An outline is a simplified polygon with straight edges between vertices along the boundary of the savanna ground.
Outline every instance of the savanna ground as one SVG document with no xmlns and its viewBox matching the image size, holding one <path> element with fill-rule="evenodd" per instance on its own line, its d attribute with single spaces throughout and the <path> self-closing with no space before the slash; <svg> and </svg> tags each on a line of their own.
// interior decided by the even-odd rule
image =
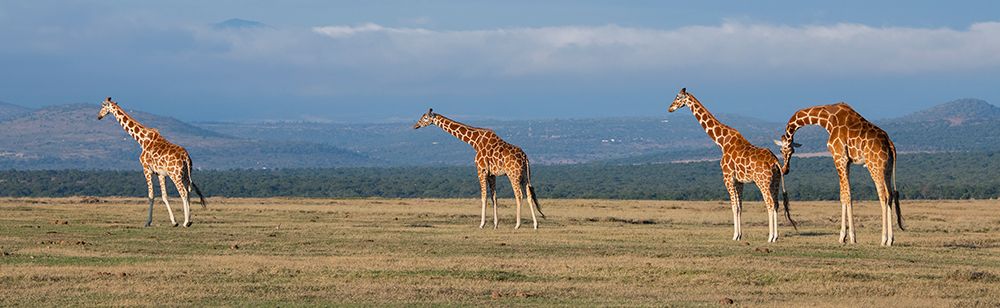
<svg viewBox="0 0 1000 308">
<path fill-rule="evenodd" d="M 501 229 L 479 229 L 479 200 L 456 199 L 436 200 L 401 199 L 343 200 L 309 199 L 210 199 L 208 209 L 194 207 L 192 228 L 171 227 L 162 204 L 158 199 L 152 228 L 141 228 L 147 207 L 142 199 L 0 199 L 0 306 L 109 305 L 450 305 L 512 305 L 711 306 L 729 302 L 746 306 L 1000 306 L 1000 203 L 996 201 L 903 201 L 907 232 L 896 231 L 896 247 L 879 247 L 880 220 L 875 202 L 860 202 L 855 209 L 859 245 L 837 244 L 840 208 L 835 202 L 792 202 L 793 215 L 801 224 L 797 232 L 782 221 L 780 242 L 766 244 L 765 214 L 760 202 L 747 202 L 744 214 L 744 241 L 732 242 L 731 212 L 725 202 L 541 200 L 548 217 L 537 231 L 530 229 L 530 215 L 520 230 L 513 230 L 512 199 L 501 200 Z M 180 201 L 171 202 L 177 212 Z"/>
</svg>

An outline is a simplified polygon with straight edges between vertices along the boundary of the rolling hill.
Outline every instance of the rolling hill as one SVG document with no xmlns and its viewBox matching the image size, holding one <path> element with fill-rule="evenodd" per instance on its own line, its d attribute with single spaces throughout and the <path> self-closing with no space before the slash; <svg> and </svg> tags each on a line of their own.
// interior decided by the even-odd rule
<svg viewBox="0 0 1000 308">
<path fill-rule="evenodd" d="M 143 123 L 158 128 L 171 140 L 188 148 L 198 167 L 213 169 L 315 168 L 361 166 L 466 166 L 473 159 L 473 149 L 433 126 L 414 131 L 410 122 L 345 124 L 304 122 L 221 123 L 188 123 L 172 118 L 137 111 L 132 114 Z M 535 164 L 553 165 L 598 162 L 613 164 L 645 164 L 719 159 L 720 153 L 688 113 L 673 113 L 655 117 L 533 120 L 510 121 L 486 120 L 476 121 L 476 125 L 492 128 L 507 140 L 524 148 Z M 0 104 L 0 169 L 137 169 L 139 148 L 113 120 L 96 121 L 97 105 L 61 105 L 34 110 L 10 104 Z M 901 153 L 940 152 L 1000 152 L 1000 108 L 981 100 L 960 99 L 896 118 L 875 121 L 890 133 Z M 734 115 L 719 114 L 720 120 L 738 129 L 755 144 L 772 146 L 770 141 L 780 135 L 783 124 Z M 816 126 L 801 129 L 795 140 L 805 145 L 798 153 L 825 153 L 826 132 Z"/>
<path fill-rule="evenodd" d="M 624 158 L 651 153 L 670 153 L 681 158 L 706 158 L 713 154 L 702 151 L 714 146 L 695 121 L 686 118 L 691 114 L 670 114 L 669 116 L 656 118 L 652 117 L 502 121 L 492 120 L 478 121 L 475 125 L 491 128 L 506 140 L 520 146 L 529 153 L 533 162 L 539 164 L 572 164 Z M 411 165 L 466 165 L 472 160 L 474 152 L 471 147 L 435 127 L 430 127 L 414 131 L 411 123 L 343 124 L 288 122 L 271 123 L 197 123 L 201 127 L 233 136 L 252 137 L 267 140 L 290 140 L 318 142 L 365 153 L 392 166 Z M 719 115 L 722 120 L 733 123 L 755 142 L 764 143 L 776 130 L 773 124 L 752 118 L 729 115 Z"/>
<path fill-rule="evenodd" d="M 718 159 L 720 152 L 687 113 L 675 113 L 656 117 L 503 121 L 489 120 L 477 121 L 477 125 L 491 128 L 507 140 L 524 148 L 535 164 L 570 164 L 602 161 L 614 164 L 639 164 Z M 328 144 L 367 154 L 391 166 L 414 165 L 468 165 L 474 153 L 469 146 L 434 127 L 413 131 L 412 123 L 340 124 L 297 122 L 276 122 L 272 123 L 197 123 L 202 127 L 229 135 L 268 140 L 292 140 Z M 875 121 L 890 133 L 900 152 L 999 151 L 1000 145 L 1000 108 L 981 100 L 963 99 L 946 103 L 901 117 Z M 785 124 L 735 115 L 719 114 L 718 119 L 739 130 L 754 144 L 768 146 L 778 153 L 771 141 L 780 135 Z M 827 133 L 818 126 L 802 128 L 797 135 L 797 141 L 805 145 L 798 153 L 825 153 Z"/>
<path fill-rule="evenodd" d="M 24 107 L 4 102 L 0 102 L 0 120 L 5 120 L 24 115 L 30 113 L 31 109 Z"/>
<path fill-rule="evenodd" d="M 23 113 L 0 121 L 0 169 L 139 169 L 138 157 L 140 150 L 138 144 L 127 135 L 112 117 L 99 122 L 96 118 L 99 106 L 95 104 L 75 104 L 48 107 L 35 110 L 24 108 Z M 363 155 L 329 145 L 289 141 L 264 141 L 229 136 L 185 123 L 176 119 L 142 112 L 130 112 L 134 117 L 146 125 L 156 128 L 170 140 L 186 147 L 195 161 L 195 167 L 213 169 L 287 167 L 328 167 L 370 165 L 375 162 Z"/>
</svg>

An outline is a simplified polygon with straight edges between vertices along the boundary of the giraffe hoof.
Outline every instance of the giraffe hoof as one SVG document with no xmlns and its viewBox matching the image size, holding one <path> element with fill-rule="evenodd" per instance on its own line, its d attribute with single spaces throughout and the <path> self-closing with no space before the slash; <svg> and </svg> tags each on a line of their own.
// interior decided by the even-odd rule
<svg viewBox="0 0 1000 308">
<path fill-rule="evenodd" d="M 142 227 L 147 228 L 151 227 L 151 224 L 149 223 L 147 223 Z"/>
<path fill-rule="evenodd" d="M 184 227 L 190 227 L 192 224 L 192 222 L 188 221 L 190 222 L 185 222 L 184 225 Z"/>
<path fill-rule="evenodd" d="M 177 227 L 180 225 L 178 223 L 174 222 L 172 225 L 172 227 Z"/>
</svg>

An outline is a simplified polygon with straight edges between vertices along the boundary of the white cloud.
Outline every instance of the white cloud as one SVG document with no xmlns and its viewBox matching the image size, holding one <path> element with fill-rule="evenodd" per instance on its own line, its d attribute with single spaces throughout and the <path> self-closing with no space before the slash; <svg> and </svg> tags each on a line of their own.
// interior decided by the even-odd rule
<svg viewBox="0 0 1000 308">
<path fill-rule="evenodd" d="M 66 80 L 107 80 L 120 72 L 153 72 L 173 85 L 184 83 L 206 92 L 265 93 L 280 91 L 308 97 L 347 96 L 354 94 L 385 93 L 427 94 L 480 93 L 511 88 L 510 83 L 548 82 L 552 85 L 582 84 L 577 77 L 651 83 L 663 79 L 682 80 L 779 80 L 814 75 L 834 75 L 844 81 L 862 75 L 889 76 L 925 76 L 971 72 L 994 76 L 1000 69 L 1000 22 L 975 23 L 964 29 L 896 27 L 877 27 L 847 23 L 827 25 L 792 26 L 736 22 L 665 29 L 616 26 L 511 27 L 464 30 L 439 30 L 426 26 L 392 27 L 371 23 L 302 28 L 280 26 L 232 31 L 215 29 L 209 24 L 174 23 L 146 18 L 122 19 L 99 19 L 80 25 L 71 22 L 64 25 L 2 23 L 0 41 L 11 42 L 0 53 L 8 62 L 40 75 L 77 76 Z M 75 65 L 66 65 L 52 59 L 68 59 Z M 139 85 L 148 84 L 137 78 L 126 80 Z M 88 78 L 97 72 L 105 78 Z"/>
<path fill-rule="evenodd" d="M 618 71 L 656 71 L 680 68 L 764 73 L 779 71 L 853 74 L 857 73 L 902 74 L 994 69 L 1000 67 L 1000 22 L 977 23 L 964 30 L 936 28 L 878 27 L 848 23 L 829 25 L 790 26 L 726 22 L 716 26 L 692 26 L 673 29 L 634 28 L 614 25 L 598 26 L 577 26 L 448 31 L 413 28 L 386 27 L 371 23 L 354 26 L 313 27 L 314 32 L 327 38 L 338 51 L 333 62 L 368 67 L 391 65 L 400 68 L 425 68 L 429 66 L 442 71 L 486 73 L 492 72 L 509 75 L 563 73 L 598 73 Z"/>
</svg>

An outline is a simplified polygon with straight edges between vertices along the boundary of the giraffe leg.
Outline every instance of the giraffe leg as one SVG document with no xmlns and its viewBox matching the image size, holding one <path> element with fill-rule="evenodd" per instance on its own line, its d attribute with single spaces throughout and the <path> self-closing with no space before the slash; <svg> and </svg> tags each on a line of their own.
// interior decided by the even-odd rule
<svg viewBox="0 0 1000 308">
<path fill-rule="evenodd" d="M 853 223 L 853 201 L 849 201 L 847 208 L 848 240 L 850 244 L 857 244 L 856 237 L 856 230 Z"/>
<path fill-rule="evenodd" d="M 731 198 L 731 206 L 733 214 L 734 231 L 733 240 L 736 241 L 741 239 L 741 234 L 740 211 L 742 183 L 738 183 L 732 177 L 724 176 L 724 181 Z"/>
<path fill-rule="evenodd" d="M 768 220 L 768 242 L 777 242 L 776 216 L 776 202 L 770 181 L 766 183 L 762 182 L 758 182 L 757 185 L 762 195 L 762 199 L 764 200 L 767 212 Z"/>
<path fill-rule="evenodd" d="M 842 212 L 841 215 L 841 228 L 840 232 L 839 239 L 838 238 L 839 243 L 843 244 L 846 242 L 847 234 L 847 204 L 846 204 L 842 202 L 841 207 Z"/>
<path fill-rule="evenodd" d="M 778 216 L 777 209 L 776 207 L 772 209 L 772 220 L 774 227 L 774 242 L 778 242 L 777 241 L 779 237 L 778 226 Z"/>
<path fill-rule="evenodd" d="M 192 223 L 191 221 L 190 206 L 190 197 L 189 193 L 190 191 L 188 186 L 184 184 L 187 180 L 182 176 L 172 176 L 170 177 L 178 191 L 180 196 L 183 203 L 184 220 L 183 227 L 190 227 Z"/>
<path fill-rule="evenodd" d="M 520 183 L 520 179 L 511 178 L 511 183 L 513 190 L 516 203 L 516 221 L 514 229 L 519 229 L 521 222 L 522 193 L 522 187 L 518 184 Z"/>
<path fill-rule="evenodd" d="M 894 241 L 893 226 L 892 212 L 893 208 L 892 201 L 892 190 L 888 187 L 891 187 L 889 183 L 885 181 L 886 200 L 885 205 L 885 215 L 887 239 L 886 238 L 885 246 L 892 246 Z"/>
<path fill-rule="evenodd" d="M 893 194 L 891 183 L 888 179 L 890 179 L 891 175 L 885 176 L 881 182 L 883 183 L 883 188 L 884 196 L 886 228 L 887 237 L 885 245 L 891 247 L 894 241 L 892 212 L 893 208 L 892 202 L 892 192 Z"/>
<path fill-rule="evenodd" d="M 154 201 L 155 196 L 152 181 L 152 172 L 148 169 L 144 168 L 144 173 L 148 190 L 148 207 L 149 207 L 147 220 L 144 226 L 149 227 L 151 226 Z"/>
<path fill-rule="evenodd" d="M 887 237 L 887 241 L 886 246 L 892 246 L 894 240 L 893 229 L 893 221 L 892 217 L 894 197 L 894 188 L 892 184 L 892 178 L 893 176 L 891 167 L 885 169 L 885 175 L 883 179 L 886 195 L 886 215 Z M 888 163 L 887 166 L 891 166 L 891 163 Z"/>
<path fill-rule="evenodd" d="M 738 237 L 737 235 L 737 240 L 742 240 L 742 207 L 743 209 L 742 195 L 744 184 L 737 181 L 735 184 L 737 196 L 737 205 L 736 212 L 737 222 L 736 222 Z"/>
<path fill-rule="evenodd" d="M 535 208 L 536 206 L 534 200 L 535 199 L 533 195 L 532 189 L 528 188 L 524 190 L 526 191 L 526 199 L 529 204 L 529 209 L 531 212 L 532 219 L 533 223 L 533 229 L 537 230 L 538 226 L 538 224 L 535 212 Z"/>
<path fill-rule="evenodd" d="M 496 180 L 496 176 L 488 176 L 489 191 L 489 195 L 491 200 L 492 200 L 493 210 L 494 226 L 494 230 L 498 228 L 498 213 L 497 209 L 498 205 L 497 199 Z"/>
<path fill-rule="evenodd" d="M 849 236 L 850 239 L 850 243 L 856 243 L 853 226 L 853 211 L 851 197 L 849 178 L 849 162 L 846 157 L 837 160 L 836 165 L 838 173 L 840 185 L 840 196 L 842 208 L 841 223 L 841 229 L 839 241 L 841 243 L 845 243 Z"/>
<path fill-rule="evenodd" d="M 779 237 L 778 225 L 779 227 L 778 218 L 778 212 L 780 202 L 779 197 L 781 194 L 780 184 L 781 182 L 781 177 L 780 170 L 776 170 L 772 176 L 770 192 L 771 191 L 772 214 L 773 216 L 772 218 L 774 227 L 774 239 L 775 243 Z"/>
<path fill-rule="evenodd" d="M 481 216 L 481 220 L 480 229 L 484 228 L 486 221 L 487 198 L 488 194 L 487 177 L 485 170 L 479 170 L 479 178 L 481 189 L 481 197 L 482 205 Z"/>
<path fill-rule="evenodd" d="M 174 215 L 169 204 L 167 191 L 165 179 L 165 175 L 159 175 L 158 178 L 160 184 L 161 190 L 161 196 L 166 207 L 171 221 L 174 227 L 179 226 L 175 219 Z"/>
<path fill-rule="evenodd" d="M 772 217 L 772 211 L 771 209 L 767 209 L 768 233 L 768 238 L 767 243 L 771 243 L 775 241 L 773 222 Z"/>
<path fill-rule="evenodd" d="M 891 246 L 892 242 L 892 226 L 891 211 L 892 207 L 887 183 L 884 174 L 884 170 L 874 170 L 873 166 L 878 166 L 873 164 L 869 168 L 880 202 L 882 218 L 882 230 L 881 245 L 886 246 Z"/>
</svg>

